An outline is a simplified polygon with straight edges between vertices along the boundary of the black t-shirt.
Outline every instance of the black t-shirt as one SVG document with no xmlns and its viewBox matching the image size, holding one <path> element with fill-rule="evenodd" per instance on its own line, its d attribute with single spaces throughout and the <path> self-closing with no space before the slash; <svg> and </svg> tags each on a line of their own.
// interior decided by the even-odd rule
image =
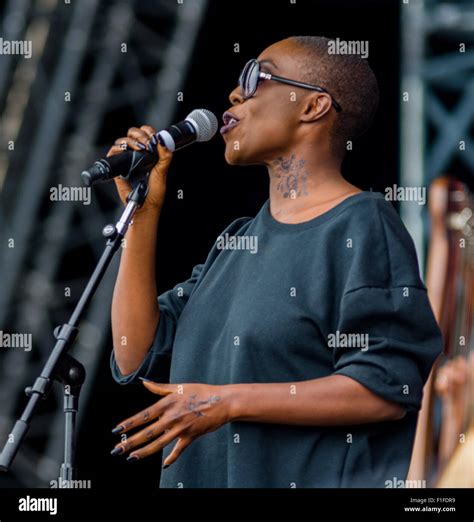
<svg viewBox="0 0 474 522">
<path fill-rule="evenodd" d="M 363 192 L 348 198 L 322 215 L 303 223 L 283 225 L 271 216 L 267 200 L 255 218 L 238 218 L 218 238 L 204 264 L 194 267 L 191 278 L 159 296 L 161 316 L 154 344 L 141 367 L 131 375 L 121 376 L 112 354 L 112 372 L 118 383 L 127 384 L 142 376 L 155 381 L 164 357 L 171 357 L 170 383 L 199 382 L 213 384 L 296 382 L 337 374 L 351 377 L 383 398 L 401 404 L 408 412 L 402 420 L 361 425 L 332 427 L 283 425 L 252 422 L 232 422 L 195 440 L 171 466 L 162 472 L 161 487 L 381 487 L 406 478 L 423 387 L 432 365 L 442 348 L 441 334 L 434 318 L 419 271 L 413 242 L 393 207 L 379 193 Z M 165 459 L 172 449 L 172 443 L 162 452 Z"/>
</svg>

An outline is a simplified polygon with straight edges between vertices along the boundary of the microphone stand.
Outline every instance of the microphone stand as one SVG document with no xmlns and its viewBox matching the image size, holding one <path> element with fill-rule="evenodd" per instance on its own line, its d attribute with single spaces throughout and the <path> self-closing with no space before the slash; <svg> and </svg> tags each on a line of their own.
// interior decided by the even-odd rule
<svg viewBox="0 0 474 522">
<path fill-rule="evenodd" d="M 127 205 L 116 225 L 110 224 L 104 227 L 103 234 L 107 239 L 105 248 L 68 322 L 54 329 L 54 335 L 57 340 L 39 376 L 31 387 L 26 387 L 25 392 L 29 399 L 21 417 L 16 422 L 0 455 L 0 471 L 8 471 L 29 429 L 31 421 L 41 401 L 46 398 L 55 379 L 62 384 L 64 395 L 64 460 L 60 468 L 60 482 L 66 484 L 76 476 L 75 456 L 76 450 L 76 419 L 78 411 L 81 387 L 85 380 L 86 372 L 82 364 L 67 353 L 79 332 L 78 326 L 85 311 L 100 283 L 113 257 L 132 222 L 136 210 L 143 205 L 148 192 L 147 175 L 142 175 L 131 181 L 132 189 L 127 198 Z"/>
</svg>

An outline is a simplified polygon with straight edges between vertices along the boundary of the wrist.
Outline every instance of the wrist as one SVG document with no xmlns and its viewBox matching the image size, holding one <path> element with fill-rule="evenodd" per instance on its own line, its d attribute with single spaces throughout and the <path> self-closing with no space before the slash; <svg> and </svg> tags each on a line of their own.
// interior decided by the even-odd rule
<svg viewBox="0 0 474 522">
<path fill-rule="evenodd" d="M 225 385 L 225 397 L 228 422 L 232 422 L 241 420 L 244 417 L 245 405 L 248 401 L 246 399 L 248 395 L 250 384 L 236 384 L 232 385 Z"/>
</svg>

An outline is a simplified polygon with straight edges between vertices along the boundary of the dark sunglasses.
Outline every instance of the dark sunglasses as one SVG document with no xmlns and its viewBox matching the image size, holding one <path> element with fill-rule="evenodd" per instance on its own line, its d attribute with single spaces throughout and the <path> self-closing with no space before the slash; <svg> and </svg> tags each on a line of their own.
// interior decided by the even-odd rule
<svg viewBox="0 0 474 522">
<path fill-rule="evenodd" d="M 328 91 L 321 87 L 285 78 L 261 71 L 259 62 L 255 59 L 251 59 L 245 65 L 239 78 L 239 84 L 243 98 L 246 99 L 250 98 L 254 95 L 261 80 L 272 80 L 276 81 L 297 87 L 318 91 L 319 92 L 328 94 L 331 98 L 333 106 L 337 112 L 341 112 L 342 108 L 328 92 Z"/>
</svg>

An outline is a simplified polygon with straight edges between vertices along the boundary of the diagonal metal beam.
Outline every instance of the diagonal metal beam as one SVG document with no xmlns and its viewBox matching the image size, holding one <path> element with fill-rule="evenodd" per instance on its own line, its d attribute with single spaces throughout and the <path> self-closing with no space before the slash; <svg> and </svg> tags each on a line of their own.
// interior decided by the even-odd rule
<svg viewBox="0 0 474 522">
<path fill-rule="evenodd" d="M 176 110 L 178 86 L 183 85 L 186 74 L 189 68 L 193 50 L 203 19 L 208 7 L 208 0 L 187 0 L 182 4 L 178 4 L 177 9 L 178 21 L 170 43 L 166 50 L 163 60 L 164 64 L 156 79 L 156 94 L 154 98 L 155 102 L 151 107 L 148 114 L 149 122 L 156 125 L 165 126 L 169 125 Z"/>
<path fill-rule="evenodd" d="M 472 69 L 474 66 L 474 50 L 467 49 L 465 53 L 458 52 L 445 54 L 441 56 L 433 57 L 426 60 L 423 65 L 420 72 L 425 82 L 435 82 L 444 78 L 465 73 L 472 73 Z"/>
<path fill-rule="evenodd" d="M 0 257 L 0 271 L 4 280 L 4 287 L 0 295 L 0 328 L 4 323 L 8 313 L 7 306 L 15 290 L 24 261 L 40 204 L 48 182 L 49 174 L 54 158 L 53 154 L 57 147 L 69 108 L 67 103 L 63 102 L 65 92 L 72 91 L 75 84 L 86 48 L 86 45 L 64 45 L 55 77 L 45 103 L 45 108 L 40 121 L 25 174 L 22 180 L 12 220 L 13 234 L 15 241 L 15 248 L 7 249 L 3 248 Z M 78 39 L 78 30 L 86 41 L 90 32 L 99 4 L 98 0 L 82 0 L 71 5 L 73 12 L 66 42 L 73 42 Z"/>
<path fill-rule="evenodd" d="M 3 18 L 3 23 L 1 27 L 0 34 L 6 40 L 21 40 L 25 26 L 26 16 L 31 4 L 31 0 L 8 0 L 4 17 Z M 2 56 L 0 63 L 0 105 L 4 97 L 10 76 L 9 73 L 12 62 L 16 57 L 7 54 Z"/>
<path fill-rule="evenodd" d="M 28 290 L 19 296 L 14 293 L 8 303 L 18 305 L 18 313 L 10 314 L 14 320 L 10 326 L 33 332 L 40 360 L 44 361 L 51 344 L 51 322 L 58 313 L 57 286 L 58 265 L 70 251 L 81 245 L 100 253 L 103 247 L 103 239 L 100 234 L 100 225 L 111 221 L 99 206 L 84 207 L 80 205 L 48 205 L 49 212 L 42 224 L 34 223 L 31 231 L 41 248 L 34 250 L 31 244 L 25 250 L 24 259 L 33 251 L 31 270 L 26 273 L 28 283 L 23 286 Z M 177 106 L 176 93 L 181 89 L 207 2 L 200 0 L 186 0 L 186 5 L 179 5 L 170 10 L 171 37 L 164 38 L 162 51 L 150 55 L 159 65 L 158 73 L 166 70 L 170 74 L 143 76 L 143 81 L 137 83 L 137 74 L 142 76 L 142 67 L 150 65 L 148 58 L 137 60 L 133 52 L 125 57 L 127 64 L 131 64 L 135 73 L 125 77 L 123 96 L 117 103 L 118 108 L 129 107 L 140 121 L 153 121 L 143 114 L 144 101 L 150 100 L 150 90 L 161 101 L 167 91 L 166 102 L 170 120 Z M 102 70 L 101 83 L 89 82 L 84 90 L 77 75 L 71 93 L 76 92 L 76 105 L 84 108 L 74 121 L 75 130 L 64 153 L 65 169 L 53 170 L 46 183 L 76 184 L 70 180 L 85 166 L 80 161 L 86 161 L 98 135 L 98 127 L 104 119 L 104 112 L 110 112 L 111 81 L 106 80 L 108 67 L 112 68 L 114 62 L 102 45 L 94 44 L 93 79 Z M 87 366 L 88 376 L 80 402 L 87 404 L 102 349 L 109 338 L 110 322 L 110 302 L 118 261 L 117 257 L 102 283 L 81 326 L 81 331 L 72 353 Z M 44 486 L 56 473 L 61 459 L 63 424 L 60 388 L 55 386 L 51 399 L 58 405 L 50 417 L 49 428 L 44 434 L 47 440 L 46 447 L 41 458 L 33 448 L 26 445 L 14 466 L 19 479 L 27 474 L 30 486 Z M 4 366 L 0 368 L 0 396 L 6 397 L 5 385 L 12 385 L 12 372 L 19 372 L 15 381 L 19 383 L 15 390 L 11 389 L 11 405 L 15 404 L 38 364 L 32 360 L 25 361 L 24 353 L 12 354 L 2 360 Z M 115 7 L 132 6 L 137 17 L 141 17 L 140 4 L 116 0 L 100 11 L 101 17 L 106 17 Z M 2 415 L 8 414 L 8 424 L 4 429 L 11 428 L 10 418 L 13 410 L 3 403 Z M 114 37 L 126 41 L 127 37 L 109 33 L 105 43 L 111 45 Z M 124 25 L 123 13 L 111 24 L 111 28 Z M 79 273 L 72 283 L 79 289 L 84 285 Z M 186 43 L 183 51 L 177 48 L 184 36 Z M 31 103 L 30 110 L 44 111 L 45 107 L 35 107 Z M 135 87 L 133 97 L 128 94 L 130 85 Z M 70 153 L 80 147 L 81 155 Z M 138 39 L 136 50 L 139 54 L 141 44 Z M 67 33 L 63 33 L 60 40 L 67 39 Z M 73 233 L 80 237 L 69 240 Z M 29 190 L 25 183 L 20 190 Z M 76 221 L 72 227 L 72 213 Z M 95 20 L 100 16 L 97 9 Z M 100 186 L 94 190 L 104 191 Z M 78 421 L 82 422 L 83 411 Z M 174 44 L 173 52 L 168 48 Z M 14 360 L 16 354 L 21 360 Z M 87 45 L 88 52 L 93 48 Z M 39 237 L 34 230 L 39 230 Z M 175 67 L 179 74 L 173 72 Z M 168 62 L 177 59 L 176 63 Z M 58 179 L 58 171 L 62 177 Z"/>
<path fill-rule="evenodd" d="M 469 128 L 474 119 L 474 80 L 470 80 L 472 81 L 467 85 L 463 95 L 455 109 L 449 114 L 445 114 L 437 138 L 428 152 L 427 173 L 427 178 L 431 180 L 439 173 L 445 170 L 451 157 L 457 152 L 459 152 L 459 141 L 468 139 L 469 133 Z M 435 112 L 439 118 L 440 107 L 431 100 L 432 104 L 429 108 L 434 108 Z"/>
</svg>

